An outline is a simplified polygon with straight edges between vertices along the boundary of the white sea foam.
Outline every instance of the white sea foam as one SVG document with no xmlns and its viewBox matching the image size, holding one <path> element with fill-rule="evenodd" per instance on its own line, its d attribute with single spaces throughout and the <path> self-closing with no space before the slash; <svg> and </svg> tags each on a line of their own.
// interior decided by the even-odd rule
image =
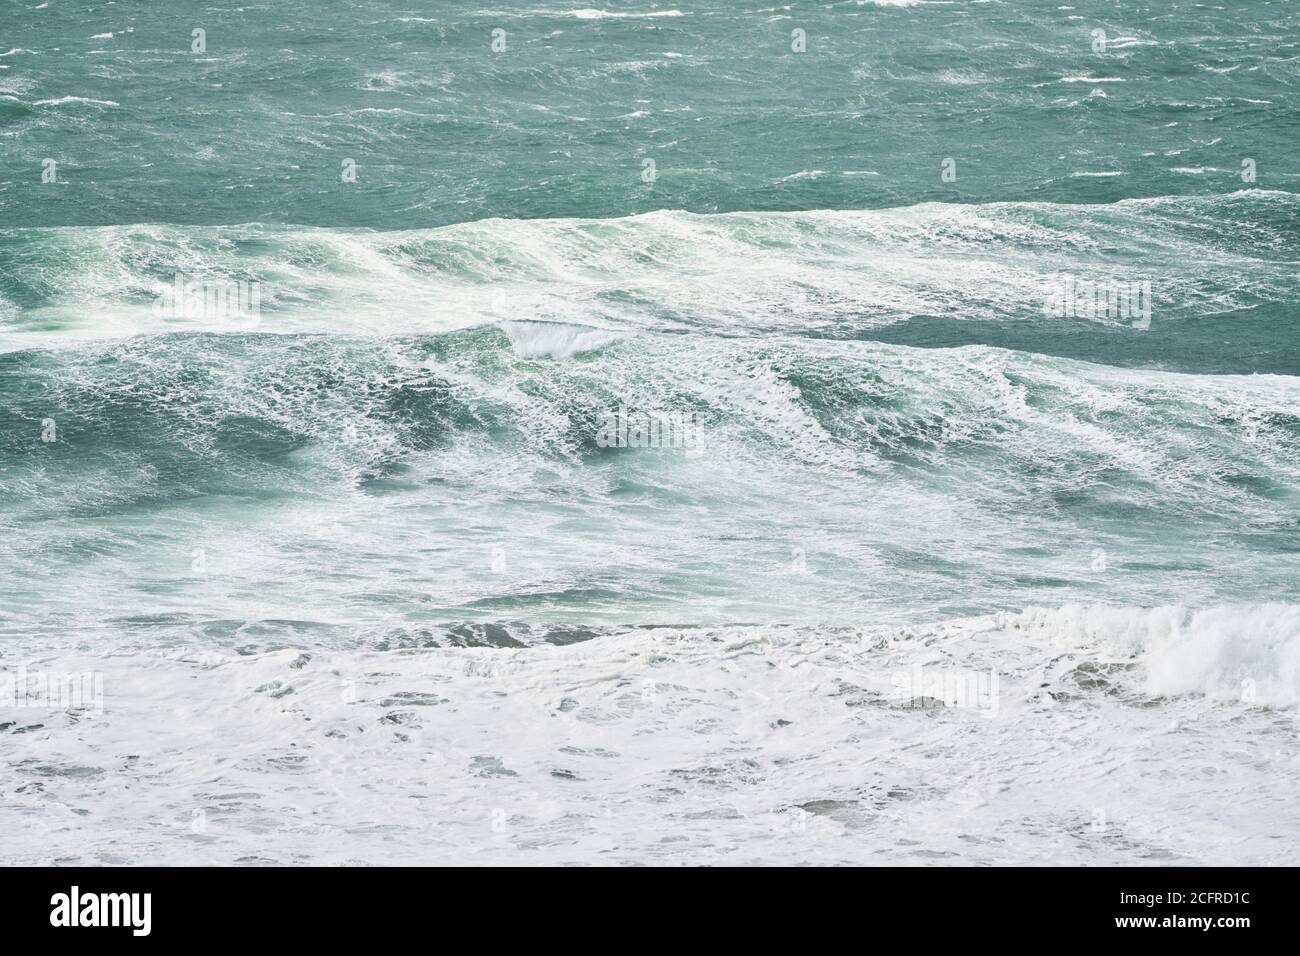
<svg viewBox="0 0 1300 956">
<path fill-rule="evenodd" d="M 48 99 L 36 101 L 33 105 L 39 106 L 50 105 L 58 106 L 73 103 L 84 103 L 93 105 L 117 107 L 121 104 L 115 101 L 68 95 L 57 99 Z"/>
<path fill-rule="evenodd" d="M 1196 608 L 1169 607 L 1150 609 L 1076 606 L 1050 610 L 1034 609 L 1017 616 L 998 618 L 1001 625 L 1045 635 L 1053 645 L 1074 653 L 1101 653 L 1109 659 L 1137 662 L 1133 677 L 1117 677 L 1126 692 L 1161 697 L 1195 695 L 1222 701 L 1291 708 L 1300 702 L 1300 606 L 1285 604 L 1259 604 L 1244 606 Z"/>
<path fill-rule="evenodd" d="M 615 19 L 637 19 L 667 17 L 681 17 L 685 15 L 682 11 L 673 9 L 661 11 L 610 11 L 592 8 L 584 8 L 576 10 L 551 12 L 546 14 L 552 16 L 566 16 L 584 20 Z"/>
<path fill-rule="evenodd" d="M 1297 673 L 1296 607 L 1208 609 L 1063 608 L 907 627 L 651 629 L 612 632 L 582 643 L 520 649 L 450 648 L 384 653 L 287 650 L 241 657 L 201 650 L 160 655 L 47 657 L 44 669 L 103 675 L 104 711 L 75 713 L 29 706 L 16 714 L 25 733 L 6 735 L 12 787 L 0 807 L 6 863 L 476 863 L 917 863 L 1122 865 L 1152 862 L 1257 865 L 1285 863 L 1300 816 L 1291 797 L 1300 781 L 1295 714 L 1227 694 L 1241 667 L 1261 675 L 1260 691 L 1294 701 Z M 944 701 L 911 696 L 928 676 L 936 687 L 979 674 L 992 695 Z"/>
<path fill-rule="evenodd" d="M 501 326 L 509 337 L 515 352 L 525 358 L 547 357 L 556 358 L 569 358 L 578 353 L 595 350 L 617 339 L 618 333 L 607 330 L 543 322 L 506 322 Z"/>
<path fill-rule="evenodd" d="M 825 170 L 804 170 L 779 178 L 777 182 L 787 182 L 805 179 L 813 179 L 822 177 L 828 174 Z"/>
</svg>

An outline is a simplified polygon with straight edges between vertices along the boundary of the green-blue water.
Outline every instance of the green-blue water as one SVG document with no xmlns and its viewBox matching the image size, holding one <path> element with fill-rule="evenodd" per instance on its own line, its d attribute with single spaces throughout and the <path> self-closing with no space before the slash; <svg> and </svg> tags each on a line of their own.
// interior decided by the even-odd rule
<svg viewBox="0 0 1300 956">
<path fill-rule="evenodd" d="M 0 36 L 0 569 L 0 626 L 15 638 L 56 634 L 94 641 L 428 643 L 463 621 L 541 627 L 660 623 L 911 621 L 1084 600 L 1136 605 L 1295 598 L 1298 566 L 1300 169 L 1295 163 L 1300 16 L 1296 3 L 839 3 L 771 8 L 736 3 L 561 5 L 365 2 L 325 9 L 316 4 L 9 4 Z M 1064 280 L 1150 284 L 1150 327 L 1044 313 L 1045 290 Z M 696 415 L 704 437 L 692 451 L 600 447 L 599 423 L 622 406 Z M 161 316 L 153 305 L 175 278 L 258 283 L 260 316 Z"/>
<path fill-rule="evenodd" d="M 1300 675 L 1300 3 L 985 0 L 762 4 L 700 0 L 537 2 L 0 0 L 0 832 L 0 863 L 931 863 L 1095 865 L 1294 863 Z M 102 690 L 98 701 L 55 696 L 68 674 Z"/>
<path fill-rule="evenodd" d="M 338 8 L 294 1 L 224 6 L 184 1 L 96 6 L 8 4 L 0 78 L 5 157 L 4 207 L 7 226 L 269 223 L 415 230 L 475 220 L 624 216 L 664 208 L 699 212 L 880 208 L 927 202 L 1041 201 L 1105 203 L 1132 197 L 1218 195 L 1240 187 L 1241 159 L 1256 159 L 1260 187 L 1296 191 L 1300 174 L 1289 148 L 1300 132 L 1295 100 L 1300 44 L 1295 3 L 1249 0 L 1217 7 L 1190 2 L 1009 2 L 890 5 L 851 2 L 768 7 L 733 2 L 609 4 L 604 17 L 564 4 L 357 2 Z M 38 172 L 43 158 L 60 159 L 67 186 L 44 190 Z M 359 165 L 355 186 L 339 181 L 344 157 Z M 659 178 L 649 187 L 640 176 L 644 158 L 654 158 Z M 957 181 L 940 182 L 940 163 L 957 160 Z M 206 29 L 206 53 L 190 53 L 195 28 Z M 1107 53 L 1092 51 L 1094 29 L 1107 32 Z M 806 53 L 791 52 L 794 29 L 806 32 Z M 491 50 L 495 29 L 505 30 L 505 51 Z"/>
</svg>

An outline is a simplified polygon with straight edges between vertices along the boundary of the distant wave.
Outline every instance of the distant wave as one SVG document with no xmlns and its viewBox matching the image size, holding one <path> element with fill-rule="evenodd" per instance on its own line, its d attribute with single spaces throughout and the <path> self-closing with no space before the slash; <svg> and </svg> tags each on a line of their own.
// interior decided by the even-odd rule
<svg viewBox="0 0 1300 956">
<path fill-rule="evenodd" d="M 1041 325 L 1044 291 L 1063 276 L 1150 280 L 1167 308 L 1182 316 L 1220 313 L 1295 299 L 1300 242 L 1289 227 L 1300 210 L 1296 193 L 1245 190 L 1217 196 L 1160 197 L 1094 205 L 1012 202 L 967 205 L 932 203 L 878 210 L 697 214 L 666 210 L 617 219 L 484 220 L 425 230 L 375 231 L 253 224 L 203 227 L 151 225 L 0 230 L 0 348 L 20 348 L 81 339 L 186 330 L 248 331 L 248 324 L 214 316 L 161 320 L 150 312 L 159 290 L 180 274 L 204 281 L 260 282 L 263 332 L 428 333 L 506 321 L 548 321 L 610 328 L 810 334 L 882 328 L 918 315 L 949 316 L 968 322 L 1029 318 Z"/>
<path fill-rule="evenodd" d="M 118 102 L 109 100 L 103 100 L 69 95 L 60 98 L 35 101 L 33 105 L 38 106 L 57 106 L 71 104 L 86 104 L 98 106 L 104 106 L 117 107 L 121 105 Z"/>
</svg>

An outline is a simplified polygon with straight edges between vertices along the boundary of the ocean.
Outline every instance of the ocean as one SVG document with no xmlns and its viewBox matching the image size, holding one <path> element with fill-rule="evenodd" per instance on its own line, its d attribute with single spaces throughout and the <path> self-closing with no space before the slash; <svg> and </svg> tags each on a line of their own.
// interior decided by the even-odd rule
<svg viewBox="0 0 1300 956">
<path fill-rule="evenodd" d="M 1300 313 L 1300 3 L 1109 0 L 883 0 L 770 6 L 725 0 L 486 4 L 482 1 L 6 3 L 0 17 L 0 818 L 5 864 L 1275 864 L 1292 862 L 1300 832 Z"/>
</svg>

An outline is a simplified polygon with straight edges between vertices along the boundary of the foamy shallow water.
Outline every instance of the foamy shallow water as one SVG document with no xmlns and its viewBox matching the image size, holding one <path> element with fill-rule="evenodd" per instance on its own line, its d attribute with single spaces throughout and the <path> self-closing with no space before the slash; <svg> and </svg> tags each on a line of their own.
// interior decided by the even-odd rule
<svg viewBox="0 0 1300 956">
<path fill-rule="evenodd" d="M 24 709 L 19 723 L 3 729 L 15 782 L 0 805 L 7 863 L 619 864 L 864 863 L 927 864 L 1281 864 L 1289 861 L 1300 819 L 1293 796 L 1300 777 L 1295 710 L 1300 610 L 1291 605 L 1203 610 L 1062 608 L 904 628 L 637 628 L 573 644 L 380 652 L 67 656 L 39 662 L 46 671 L 101 673 L 103 712 Z M 946 687 L 947 704 L 930 695 Z"/>
</svg>

